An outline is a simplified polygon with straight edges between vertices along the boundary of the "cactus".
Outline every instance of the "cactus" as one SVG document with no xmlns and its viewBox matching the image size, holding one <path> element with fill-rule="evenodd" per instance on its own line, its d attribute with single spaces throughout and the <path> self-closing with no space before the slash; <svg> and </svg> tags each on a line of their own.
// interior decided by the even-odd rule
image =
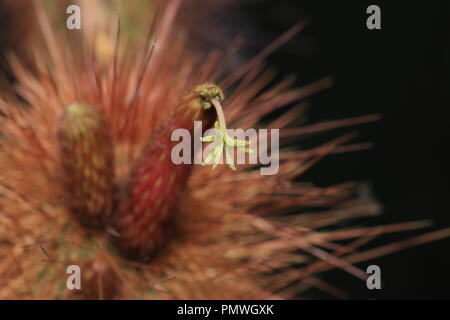
<svg viewBox="0 0 450 320">
<path fill-rule="evenodd" d="M 113 187 L 114 165 L 112 147 L 107 127 L 101 113 L 92 106 L 81 103 L 75 103 L 70 105 L 65 109 L 61 120 L 58 134 L 60 150 L 60 156 L 63 172 L 63 177 L 66 195 L 65 200 L 70 210 L 81 224 L 88 227 L 99 228 L 103 226 L 110 215 L 112 210 L 114 192 Z"/>
</svg>

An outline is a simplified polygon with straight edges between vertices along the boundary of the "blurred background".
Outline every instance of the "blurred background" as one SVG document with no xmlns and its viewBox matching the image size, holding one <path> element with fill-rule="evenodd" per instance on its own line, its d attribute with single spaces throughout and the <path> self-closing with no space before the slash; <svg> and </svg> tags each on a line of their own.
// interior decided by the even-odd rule
<svg viewBox="0 0 450 320">
<path fill-rule="evenodd" d="M 376 225 L 427 219 L 434 220 L 433 231 L 450 226 L 450 192 L 448 143 L 450 136 L 448 110 L 450 103 L 450 2 L 435 0 L 425 1 L 394 1 L 272 0 L 249 0 L 233 3 L 227 0 L 213 0 L 214 14 L 208 6 L 202 11 L 196 7 L 180 17 L 182 23 L 191 27 L 198 41 L 191 43 L 205 50 L 218 47 L 225 47 L 239 32 L 245 40 L 244 48 L 235 59 L 236 64 L 253 56 L 284 31 L 306 17 L 311 20 L 306 29 L 269 57 L 268 64 L 279 72 L 278 80 L 291 74 L 296 74 L 296 84 L 301 86 L 330 75 L 335 81 L 334 86 L 308 99 L 311 105 L 307 113 L 309 123 L 380 113 L 382 121 L 357 127 L 360 134 L 354 142 L 374 142 L 374 147 L 369 150 L 329 156 L 304 174 L 301 179 L 325 186 L 352 180 L 368 182 L 371 192 L 383 206 L 383 215 L 359 221 L 351 221 L 352 225 Z M 352 298 L 370 299 L 375 298 L 450 298 L 450 238 L 406 250 L 359 265 L 363 270 L 372 263 L 381 266 L 382 290 L 368 290 L 363 282 L 339 270 L 326 273 L 323 278 L 348 292 Z M 371 3 L 381 7 L 382 30 L 367 30 L 366 25 L 366 9 Z M 301 145 L 306 147 L 327 141 L 354 128 L 344 128 L 308 137 Z M 25 34 L 25 29 L 16 28 L 14 33 L 0 33 L 0 47 L 20 47 L 23 43 L 15 41 Z M 374 247 L 423 233 L 422 229 L 415 233 L 380 236 L 370 245 Z M 8 25 L 11 14 L 2 9 L 2 5 L 15 0 L 0 0 L 0 27 Z M 197 19 L 207 19 L 214 32 L 195 28 Z M 311 290 L 309 298 L 331 298 Z M 0 87 L 8 81 L 7 72 L 0 77 Z M 19 5 L 15 10 L 23 10 Z"/>
<path fill-rule="evenodd" d="M 301 85 L 328 75 L 335 79 L 335 85 L 310 99 L 311 107 L 308 112 L 309 122 L 315 122 L 378 113 L 384 118 L 378 123 L 360 126 L 358 141 L 372 141 L 375 145 L 371 150 L 329 156 L 304 175 L 302 179 L 327 185 L 349 180 L 369 181 L 372 192 L 384 208 L 381 216 L 363 220 L 364 224 L 384 224 L 421 219 L 433 219 L 433 230 L 450 226 L 450 192 L 448 143 L 450 136 L 448 110 L 450 103 L 450 3 L 446 1 L 382 1 L 279 0 L 254 2 L 244 9 L 253 25 L 249 25 L 248 42 L 255 53 L 261 45 L 304 17 L 311 17 L 311 23 L 302 33 L 269 58 L 269 62 L 283 74 L 297 73 L 297 83 Z M 333 279 L 336 284 L 343 283 L 353 298 L 450 298 L 450 259 L 448 255 L 450 248 L 450 238 L 403 251 L 362 264 L 363 268 L 375 262 L 382 268 L 382 290 L 369 290 L 357 280 L 339 270 L 324 274 L 325 279 Z M 373 31 L 366 28 L 366 7 L 376 3 L 381 9 L 382 29 Z M 381 236 L 373 245 L 378 245 L 402 239 L 407 235 Z M 336 136 L 342 130 L 336 130 L 307 140 L 312 143 Z"/>
</svg>

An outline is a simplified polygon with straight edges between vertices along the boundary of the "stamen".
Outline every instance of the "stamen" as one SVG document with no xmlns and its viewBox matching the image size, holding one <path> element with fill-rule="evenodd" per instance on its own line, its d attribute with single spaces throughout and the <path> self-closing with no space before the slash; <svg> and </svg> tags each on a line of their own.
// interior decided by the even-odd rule
<svg viewBox="0 0 450 320">
<path fill-rule="evenodd" d="M 214 106 L 217 116 L 217 120 L 215 123 L 215 128 L 216 134 L 212 136 L 209 136 L 199 139 L 203 142 L 217 141 L 215 148 L 208 154 L 202 164 L 203 165 L 212 164 L 213 169 L 219 164 L 225 151 L 226 159 L 226 163 L 230 168 L 232 170 L 237 170 L 235 166 L 229 150 L 227 148 L 228 146 L 241 148 L 244 152 L 249 153 L 253 152 L 253 150 L 245 146 L 249 145 L 249 141 L 234 139 L 228 135 L 225 116 L 220 100 L 224 99 L 223 93 L 219 87 L 213 84 L 206 84 L 198 87 L 197 92 L 202 98 L 203 108 L 208 109 L 212 106 Z"/>
</svg>

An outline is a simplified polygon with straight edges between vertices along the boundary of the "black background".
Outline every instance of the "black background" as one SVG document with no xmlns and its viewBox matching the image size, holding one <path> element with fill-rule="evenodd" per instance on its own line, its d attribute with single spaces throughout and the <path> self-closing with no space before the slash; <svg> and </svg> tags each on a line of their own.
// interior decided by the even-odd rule
<svg viewBox="0 0 450 320">
<path fill-rule="evenodd" d="M 423 1 L 390 0 L 382 1 L 344 0 L 269 0 L 249 1 L 255 3 L 236 8 L 223 16 L 223 23 L 244 32 L 247 41 L 245 54 L 250 57 L 292 25 L 306 17 L 312 18 L 306 29 L 268 59 L 269 64 L 276 67 L 281 75 L 297 74 L 297 85 L 303 85 L 330 75 L 335 79 L 335 85 L 310 99 L 311 107 L 308 113 L 309 123 L 377 113 L 382 114 L 382 122 L 357 127 L 361 133 L 356 142 L 371 141 L 376 145 L 372 150 L 329 156 L 301 178 L 325 186 L 350 180 L 370 181 L 374 193 L 384 208 L 382 216 L 365 220 L 364 225 L 374 225 L 433 218 L 435 230 L 450 226 L 449 198 L 449 158 L 447 150 L 450 136 L 448 110 L 450 106 L 450 2 L 434 0 Z M 369 291 L 361 281 L 338 270 L 325 274 L 324 279 L 349 292 L 352 298 L 450 298 L 450 238 L 403 251 L 359 265 L 363 267 L 376 262 L 382 269 L 383 290 Z M 371 4 L 379 4 L 382 14 L 382 30 L 368 30 L 366 26 L 366 8 Z M 408 237 L 414 233 L 382 237 L 374 245 L 379 245 Z M 323 139 L 332 138 L 351 129 L 342 129 L 323 135 Z M 311 297 L 328 297 L 312 291 Z"/>
<path fill-rule="evenodd" d="M 370 181 L 374 194 L 385 209 L 380 217 L 365 220 L 364 224 L 383 224 L 431 218 L 434 222 L 433 230 L 450 226 L 449 195 L 449 119 L 447 110 L 450 106 L 449 62 L 450 58 L 450 10 L 448 1 L 369 1 L 279 0 L 258 2 L 243 9 L 249 20 L 244 22 L 251 55 L 293 24 L 305 17 L 311 18 L 311 22 L 305 30 L 269 58 L 269 63 L 277 67 L 281 74 L 297 73 L 299 86 L 331 74 L 336 82 L 334 86 L 310 99 L 312 106 L 308 113 L 310 123 L 314 122 L 377 113 L 382 113 L 383 121 L 358 127 L 361 133 L 357 141 L 372 141 L 376 146 L 371 150 L 331 156 L 304 175 L 303 179 L 325 185 L 351 180 Z M 382 268 L 383 289 L 376 292 L 370 291 L 359 281 L 341 271 L 327 273 L 324 278 L 349 292 L 352 298 L 450 298 L 450 238 L 403 251 L 362 264 L 361 268 L 374 262 Z M 368 30 L 366 26 L 366 9 L 372 3 L 381 7 L 382 30 Z M 411 233 L 396 236 L 382 237 L 374 243 L 379 245 L 408 237 Z M 318 292 L 311 297 L 322 297 Z M 329 137 L 337 136 L 334 131 Z"/>
</svg>

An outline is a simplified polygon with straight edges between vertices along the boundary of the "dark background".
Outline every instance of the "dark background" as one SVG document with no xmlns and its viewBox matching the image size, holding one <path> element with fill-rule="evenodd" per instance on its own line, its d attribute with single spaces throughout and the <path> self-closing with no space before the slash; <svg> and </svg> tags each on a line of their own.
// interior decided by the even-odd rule
<svg viewBox="0 0 450 320">
<path fill-rule="evenodd" d="M 312 18 L 309 27 L 268 59 L 282 74 L 296 73 L 299 86 L 331 74 L 336 82 L 334 86 L 310 99 L 312 106 L 308 113 L 309 121 L 314 122 L 378 113 L 384 118 L 378 123 L 359 126 L 360 136 L 356 141 L 371 141 L 376 144 L 372 150 L 330 156 L 303 176 L 306 181 L 313 180 L 323 186 L 350 180 L 370 181 L 374 194 L 385 209 L 380 217 L 366 219 L 363 223 L 371 225 L 426 219 L 434 220 L 434 230 L 450 226 L 449 195 L 449 157 L 447 151 L 450 137 L 448 116 L 450 85 L 449 71 L 450 49 L 450 1 L 387 1 L 279 0 L 260 2 L 246 6 L 239 11 L 249 18 L 243 22 L 250 54 L 256 52 L 282 32 L 304 17 Z M 364 284 L 341 271 L 328 272 L 323 278 L 349 292 L 352 298 L 450 298 L 450 238 L 403 251 L 358 265 L 363 268 L 373 263 L 381 266 L 383 289 L 376 292 L 368 290 Z M 366 26 L 366 7 L 375 3 L 381 7 L 382 30 L 368 30 Z M 383 236 L 374 242 L 376 246 L 418 234 L 409 232 L 393 236 Z M 311 297 L 324 297 L 319 293 L 312 292 Z M 335 137 L 341 131 L 333 131 L 329 137 Z"/>
<path fill-rule="evenodd" d="M 346 0 L 247 0 L 250 4 L 236 8 L 224 15 L 218 23 L 244 32 L 247 49 L 241 53 L 250 57 L 302 18 L 312 18 L 308 27 L 268 59 L 269 65 L 276 67 L 281 75 L 297 74 L 297 85 L 303 85 L 330 75 L 336 80 L 334 86 L 310 98 L 311 106 L 308 112 L 309 123 L 379 113 L 384 117 L 380 122 L 359 126 L 360 135 L 354 142 L 372 141 L 376 146 L 370 150 L 330 156 L 303 175 L 302 179 L 325 186 L 352 180 L 371 182 L 373 194 L 378 198 L 384 209 L 381 216 L 363 220 L 364 225 L 376 225 L 432 218 L 435 230 L 450 226 L 449 156 L 447 151 L 450 137 L 448 110 L 450 104 L 450 2 L 434 0 L 423 1 L 389 0 L 382 1 Z M 363 269 L 370 264 L 378 264 L 382 271 L 382 291 L 369 291 L 361 281 L 339 270 L 324 274 L 324 279 L 349 292 L 352 298 L 445 298 L 450 299 L 450 238 L 403 251 L 358 265 Z M 375 3 L 381 7 L 382 30 L 368 30 L 366 26 L 366 7 Z M 376 246 L 403 239 L 425 231 L 379 237 L 375 242 Z M 342 129 L 325 134 L 316 139 L 330 139 L 352 129 Z M 309 292 L 312 298 L 331 298 L 318 292 Z M 222 41 L 223 37 L 213 37 Z"/>
</svg>

